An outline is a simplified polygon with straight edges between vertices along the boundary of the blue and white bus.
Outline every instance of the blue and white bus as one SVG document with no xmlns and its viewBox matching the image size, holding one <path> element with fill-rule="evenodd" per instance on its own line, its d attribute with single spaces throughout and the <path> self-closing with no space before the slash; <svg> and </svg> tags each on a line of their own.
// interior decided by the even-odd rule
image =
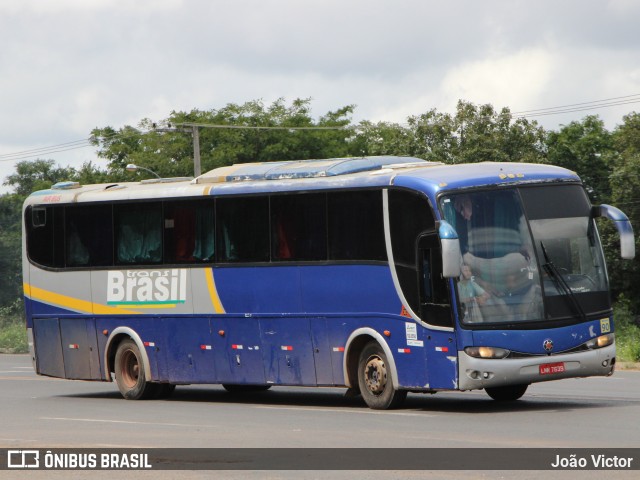
<svg viewBox="0 0 640 480">
<path fill-rule="evenodd" d="M 592 206 L 576 173 L 547 165 L 504 163 L 445 165 L 411 157 L 376 157 L 242 164 L 219 168 L 193 179 L 159 179 L 117 184 L 86 185 L 66 182 L 32 194 L 24 204 L 23 274 L 28 335 L 37 374 L 78 380 L 115 381 L 126 399 L 165 398 L 180 384 L 221 384 L 230 391 L 257 391 L 280 385 L 348 387 L 374 409 L 398 407 L 408 393 L 483 389 L 495 400 L 518 400 L 531 383 L 567 378 L 612 375 L 615 365 L 614 325 L 607 272 L 595 220 L 599 215 L 613 220 L 620 234 L 622 257 L 634 258 L 634 236 L 627 216 L 612 206 Z"/>
</svg>

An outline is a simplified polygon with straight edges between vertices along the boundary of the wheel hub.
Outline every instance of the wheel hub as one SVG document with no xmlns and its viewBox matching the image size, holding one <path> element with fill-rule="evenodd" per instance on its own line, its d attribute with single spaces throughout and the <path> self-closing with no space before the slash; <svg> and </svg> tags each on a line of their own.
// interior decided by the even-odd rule
<svg viewBox="0 0 640 480">
<path fill-rule="evenodd" d="M 140 366 L 137 357 L 131 352 L 127 352 L 127 354 L 123 357 L 122 362 L 123 382 L 130 388 L 134 387 L 138 381 Z"/>
<path fill-rule="evenodd" d="M 386 367 L 383 360 L 379 357 L 375 356 L 369 359 L 365 367 L 365 382 L 368 389 L 372 394 L 379 395 L 384 391 L 387 381 L 387 376 Z"/>
</svg>

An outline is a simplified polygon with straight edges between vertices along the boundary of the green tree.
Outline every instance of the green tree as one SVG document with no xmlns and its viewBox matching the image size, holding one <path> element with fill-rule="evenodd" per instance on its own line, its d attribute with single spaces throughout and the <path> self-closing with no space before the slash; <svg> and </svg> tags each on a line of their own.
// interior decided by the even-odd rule
<svg viewBox="0 0 640 480">
<path fill-rule="evenodd" d="M 622 209 L 629 217 L 633 226 L 636 239 L 636 252 L 640 253 L 640 125 L 640 113 L 632 113 L 622 118 L 624 122 L 613 131 L 613 148 L 615 153 L 612 157 L 612 173 L 610 178 L 611 194 L 611 203 Z M 607 260 L 614 290 L 616 295 L 622 293 L 631 302 L 634 312 L 640 312 L 640 298 L 637 294 L 637 288 L 640 283 L 640 263 L 637 258 L 633 260 L 621 260 L 619 253 L 619 243 L 617 234 L 610 225 L 603 229 L 603 237 L 606 243 Z"/>
<path fill-rule="evenodd" d="M 17 253 L 21 251 L 21 211 L 23 201 L 23 197 L 16 194 L 5 194 L 0 197 L 0 273 L 0 306 L 11 304 L 17 299 L 22 297 L 21 256 Z"/>
<path fill-rule="evenodd" d="M 396 123 L 382 122 L 374 123 L 366 120 L 360 122 L 354 134 L 349 143 L 349 155 L 354 156 L 399 155 L 404 156 L 409 156 L 413 153 L 411 147 L 413 143 L 412 132 L 407 128 Z"/>
<path fill-rule="evenodd" d="M 408 117 L 406 126 L 395 123 L 362 121 L 357 127 L 355 136 L 351 140 L 351 154 L 356 155 L 405 155 L 448 164 L 473 163 L 485 161 L 524 162 L 543 162 L 545 158 L 544 143 L 545 131 L 535 123 L 521 118 L 514 119 L 506 108 L 497 113 L 491 105 L 477 106 L 468 102 L 459 101 L 454 115 L 432 109 L 420 115 Z"/>
<path fill-rule="evenodd" d="M 21 161 L 16 164 L 15 173 L 7 177 L 4 182 L 3 185 L 13 187 L 14 193 L 25 198 L 34 191 L 50 188 L 54 184 L 60 181 L 71 180 L 75 180 L 77 173 L 75 169 L 71 167 L 61 167 L 56 165 L 54 160 L 45 160 L 39 159 L 34 161 Z"/>
<path fill-rule="evenodd" d="M 609 201 L 611 194 L 609 179 L 612 172 L 611 159 L 613 155 L 613 141 L 612 134 L 604 128 L 604 122 L 596 116 L 587 116 L 581 121 L 575 121 L 563 127 L 558 131 L 550 131 L 547 136 L 548 162 L 574 171 L 580 176 L 591 198 L 594 203 L 603 203 Z"/>
<path fill-rule="evenodd" d="M 477 106 L 469 102 L 459 101 L 454 115 L 431 110 L 422 115 L 409 117 L 409 128 L 412 133 L 412 144 L 409 150 L 412 155 L 429 160 L 455 164 L 460 163 L 473 163 L 485 161 L 504 162 L 521 162 L 538 163 L 544 161 L 544 145 L 545 131 L 535 121 L 531 122 L 523 118 L 512 118 L 509 109 L 504 108 L 498 113 L 491 104 Z"/>
<path fill-rule="evenodd" d="M 157 125 L 148 119 L 142 120 L 137 128 L 127 126 L 116 132 L 111 126 L 94 130 L 91 134 L 99 156 L 108 160 L 108 167 L 112 175 L 123 171 L 127 163 L 134 163 L 152 170 L 162 176 L 188 176 L 193 174 L 193 146 L 190 125 L 204 125 L 200 129 L 200 149 L 202 170 L 206 171 L 218 167 L 239 163 L 318 158 L 346 155 L 348 151 L 347 140 L 352 133 L 346 128 L 350 125 L 354 106 L 347 106 L 322 116 L 317 122 L 311 117 L 310 99 L 296 99 L 288 106 L 282 98 L 266 107 L 262 101 L 253 101 L 240 105 L 230 104 L 218 110 L 181 112 L 171 112 L 170 116 Z M 294 130 L 293 128 L 307 128 L 310 130 Z"/>
</svg>

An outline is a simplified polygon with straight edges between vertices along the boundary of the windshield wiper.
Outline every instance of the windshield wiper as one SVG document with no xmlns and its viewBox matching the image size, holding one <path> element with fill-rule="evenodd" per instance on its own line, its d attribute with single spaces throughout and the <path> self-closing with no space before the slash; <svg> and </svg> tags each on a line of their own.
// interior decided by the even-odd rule
<svg viewBox="0 0 640 480">
<path fill-rule="evenodd" d="M 542 241 L 540 243 L 542 252 L 546 263 L 541 265 L 552 279 L 558 290 L 562 292 L 565 297 L 569 299 L 571 303 L 579 315 L 586 321 L 587 317 L 577 298 L 564 278 L 550 258 Z"/>
</svg>

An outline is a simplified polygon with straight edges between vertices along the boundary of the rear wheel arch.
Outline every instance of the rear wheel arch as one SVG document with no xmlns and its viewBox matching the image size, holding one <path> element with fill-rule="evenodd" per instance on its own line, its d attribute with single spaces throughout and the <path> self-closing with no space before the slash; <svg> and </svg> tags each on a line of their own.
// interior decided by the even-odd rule
<svg viewBox="0 0 640 480">
<path fill-rule="evenodd" d="M 129 339 L 134 341 L 140 352 L 143 364 L 145 377 L 149 382 L 152 379 L 150 365 L 150 361 L 143 342 L 139 335 L 132 329 L 128 327 L 118 327 L 111 332 L 105 346 L 104 362 L 105 368 L 104 372 L 106 381 L 113 381 L 111 375 L 115 370 L 115 358 L 118 347 L 122 341 Z"/>
</svg>

